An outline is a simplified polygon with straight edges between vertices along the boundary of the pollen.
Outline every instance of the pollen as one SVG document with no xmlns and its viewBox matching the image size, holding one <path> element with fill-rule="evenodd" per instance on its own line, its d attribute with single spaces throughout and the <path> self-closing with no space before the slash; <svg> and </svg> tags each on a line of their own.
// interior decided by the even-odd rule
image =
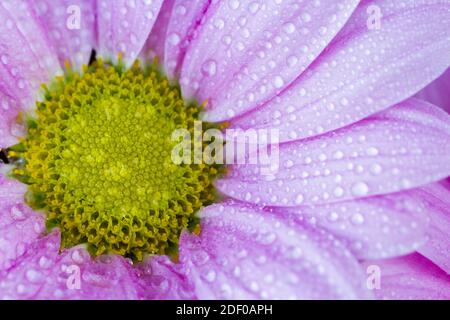
<svg viewBox="0 0 450 320">
<path fill-rule="evenodd" d="M 170 254 L 176 251 L 181 230 L 188 228 L 194 230 L 199 227 L 195 214 L 201 207 L 211 204 L 216 198 L 213 181 L 222 171 L 221 166 L 201 164 L 174 164 L 170 153 L 177 142 L 171 139 L 173 130 L 183 128 L 193 131 L 194 123 L 198 118 L 201 107 L 183 102 L 178 86 L 172 86 L 166 78 L 158 72 L 155 66 L 142 67 L 137 61 L 129 70 L 99 60 L 84 69 L 83 74 L 70 71 L 47 88 L 44 100 L 37 103 L 36 115 L 26 117 L 27 132 L 25 137 L 9 151 L 9 156 L 16 159 L 12 175 L 28 185 L 27 202 L 32 208 L 43 211 L 46 216 L 48 229 L 58 227 L 61 231 L 61 247 L 66 248 L 85 243 L 93 256 L 105 253 L 115 253 L 140 262 L 146 254 Z"/>
</svg>

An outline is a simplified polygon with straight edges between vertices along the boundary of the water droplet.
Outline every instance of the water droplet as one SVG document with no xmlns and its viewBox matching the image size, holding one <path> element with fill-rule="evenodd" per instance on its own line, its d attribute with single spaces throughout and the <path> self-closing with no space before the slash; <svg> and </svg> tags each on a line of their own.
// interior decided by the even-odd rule
<svg viewBox="0 0 450 320">
<path fill-rule="evenodd" d="M 186 7 L 183 5 L 179 5 L 175 10 L 176 14 L 181 15 L 185 15 L 187 11 Z"/>
<path fill-rule="evenodd" d="M 168 39 L 170 44 L 174 45 L 178 45 L 179 44 L 181 40 L 178 34 L 177 33 L 173 33 L 169 35 Z"/>
<path fill-rule="evenodd" d="M 229 4 L 232 9 L 235 10 L 239 8 L 240 4 L 239 0 L 230 0 Z"/>
<path fill-rule="evenodd" d="M 356 225 L 359 225 L 363 223 L 364 221 L 364 217 L 359 213 L 355 213 L 357 214 L 352 215 L 351 220 L 352 223 Z"/>
<path fill-rule="evenodd" d="M 214 22 L 214 26 L 218 29 L 220 30 L 224 28 L 225 24 L 224 20 L 222 19 L 216 19 Z"/>
<path fill-rule="evenodd" d="M 300 204 L 303 203 L 304 199 L 304 196 L 302 194 L 298 194 L 296 197 L 295 202 L 296 204 Z"/>
<path fill-rule="evenodd" d="M 51 260 L 44 256 L 43 256 L 39 259 L 39 263 L 38 261 L 40 267 L 44 269 L 46 269 L 50 267 L 52 263 L 51 264 Z"/>
<path fill-rule="evenodd" d="M 355 196 L 363 196 L 367 195 L 369 191 L 369 187 L 368 186 L 365 182 L 356 182 L 352 187 L 352 194 Z"/>
<path fill-rule="evenodd" d="M 250 13 L 254 14 L 255 13 L 259 10 L 259 3 L 255 1 L 256 2 L 252 2 L 249 6 L 249 9 Z"/>
<path fill-rule="evenodd" d="M 293 249 L 292 253 L 292 257 L 296 259 L 300 258 L 303 254 L 303 252 L 301 248 L 296 247 L 296 248 Z"/>
<path fill-rule="evenodd" d="M 341 197 L 344 193 L 344 192 L 343 188 L 339 187 L 337 187 L 336 189 L 335 187 L 334 194 L 337 197 Z"/>
<path fill-rule="evenodd" d="M 287 168 L 290 168 L 294 166 L 294 162 L 291 160 L 287 160 L 285 164 L 286 169 Z"/>
<path fill-rule="evenodd" d="M 336 212 L 332 211 L 334 212 L 332 212 L 328 215 L 328 219 L 333 222 L 338 220 L 339 216 Z"/>
<path fill-rule="evenodd" d="M 266 274 L 264 277 L 264 281 L 267 283 L 272 283 L 274 281 L 274 277 L 273 274 Z"/>
<path fill-rule="evenodd" d="M 284 32 L 288 34 L 291 34 L 296 31 L 294 30 L 296 29 L 294 24 L 290 22 L 289 22 L 285 24 L 284 23 L 283 28 Z"/>
<path fill-rule="evenodd" d="M 72 259 L 75 263 L 80 264 L 84 261 L 82 260 L 84 260 L 82 255 L 79 250 L 76 249 L 72 252 L 71 257 Z"/>
<path fill-rule="evenodd" d="M 257 292 L 259 289 L 259 285 L 256 283 L 258 282 L 252 281 L 250 285 L 250 289 L 254 292 Z"/>
<path fill-rule="evenodd" d="M 304 22 L 309 22 L 313 19 L 312 18 L 310 14 L 305 12 L 305 13 L 302 14 L 301 18 L 302 18 Z"/>
<path fill-rule="evenodd" d="M 42 274 L 39 272 L 33 269 L 29 269 L 31 270 L 27 270 L 26 274 L 26 278 L 31 282 L 34 283 L 39 282 L 42 278 Z"/>
<path fill-rule="evenodd" d="M 206 281 L 211 282 L 213 282 L 216 278 L 216 272 L 214 270 L 210 270 L 204 277 Z"/>
<path fill-rule="evenodd" d="M 0 58 L 1 62 L 5 65 L 7 65 L 9 61 L 8 57 L 6 55 L 2 55 Z"/>
<path fill-rule="evenodd" d="M 333 154 L 334 159 L 338 160 L 343 158 L 344 157 L 344 153 L 340 150 L 337 150 L 334 154 L 334 156 Z"/>
<path fill-rule="evenodd" d="M 287 60 L 287 63 L 289 67 L 292 67 L 296 65 L 298 61 L 298 58 L 296 56 L 292 55 L 293 56 L 289 56 Z"/>
<path fill-rule="evenodd" d="M 236 112 L 232 109 L 228 109 L 227 112 L 227 116 L 231 117 L 229 118 L 234 117 L 235 113 Z"/>
<path fill-rule="evenodd" d="M 371 147 L 366 150 L 367 155 L 371 156 L 375 156 L 378 155 L 379 152 L 377 148 L 373 147 Z"/>
<path fill-rule="evenodd" d="M 274 86 L 279 89 L 279 88 L 283 87 L 284 83 L 284 81 L 282 77 L 280 76 L 276 76 L 273 81 Z"/>
<path fill-rule="evenodd" d="M 204 74 L 206 76 L 212 76 L 216 74 L 217 70 L 217 64 L 215 60 L 214 60 L 208 59 L 210 60 L 205 61 L 202 66 L 202 74 Z"/>
<path fill-rule="evenodd" d="M 17 221 L 24 220 L 26 216 L 25 215 L 21 209 L 15 206 L 14 205 L 11 209 L 11 215 L 13 219 Z"/>
<path fill-rule="evenodd" d="M 221 289 L 220 287 L 221 294 L 224 298 L 228 299 L 232 297 L 232 291 L 231 287 L 228 284 L 224 283 L 226 284 L 222 284 Z"/>
<path fill-rule="evenodd" d="M 374 163 L 376 164 L 372 164 L 370 168 L 370 172 L 375 175 L 379 175 L 382 171 L 382 169 L 381 165 Z"/>
</svg>

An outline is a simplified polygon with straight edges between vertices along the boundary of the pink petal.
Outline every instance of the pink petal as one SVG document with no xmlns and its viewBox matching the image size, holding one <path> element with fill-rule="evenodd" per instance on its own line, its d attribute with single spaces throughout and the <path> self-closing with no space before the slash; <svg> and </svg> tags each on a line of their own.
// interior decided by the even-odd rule
<svg viewBox="0 0 450 320">
<path fill-rule="evenodd" d="M 450 112 L 450 67 L 444 74 L 421 91 L 416 95 L 417 97 L 430 102 L 436 105 L 441 107 L 448 112 Z"/>
<path fill-rule="evenodd" d="M 0 173 L 0 272 L 11 267 L 19 258 L 23 256 L 32 243 L 36 241 L 38 237 L 44 230 L 44 219 L 42 215 L 31 210 L 24 202 L 24 194 L 26 190 L 26 186 L 14 180 L 8 179 Z M 0 170 L 4 170 L 5 166 L 0 166 Z"/>
<path fill-rule="evenodd" d="M 162 0 L 144 1 L 137 1 L 117 0 L 113 1 L 105 0 L 97 0 L 97 11 L 99 56 L 117 62 L 118 54 L 122 53 L 126 65 L 132 64 L 140 52 L 157 18 L 162 4 Z"/>
<path fill-rule="evenodd" d="M 163 62 L 164 60 L 164 67 L 167 74 L 171 79 L 179 76 L 181 64 L 191 43 L 195 38 L 198 30 L 204 21 L 206 15 L 213 6 L 210 0 L 199 0 L 195 1 L 185 0 L 174 0 L 174 4 L 173 9 L 165 36 L 164 48 L 165 52 Z"/>
<path fill-rule="evenodd" d="M 201 213 L 202 223 L 200 237 L 186 233 L 182 235 L 180 246 L 180 263 L 198 298 L 203 299 L 333 299 L 339 298 L 349 299 L 370 297 L 363 287 L 364 278 L 355 259 L 339 242 L 326 232 L 279 218 L 275 215 L 241 204 L 231 202 L 207 207 Z"/>
<path fill-rule="evenodd" d="M 59 253 L 60 239 L 59 232 L 55 231 L 49 235 L 40 239 L 34 243 L 16 265 L 6 271 L 0 273 L 0 298 L 7 299 L 38 299 L 42 300 L 55 299 L 137 299 L 141 297 L 141 289 L 138 277 L 130 262 L 119 256 L 102 256 L 92 261 L 87 251 L 81 248 L 73 248 Z"/>
<path fill-rule="evenodd" d="M 61 0 L 57 1 L 51 0 L 38 0 L 30 2 L 44 28 L 56 51 L 61 65 L 65 65 L 65 61 L 70 61 L 73 68 L 78 69 L 84 64 L 88 64 L 92 49 L 96 46 L 95 31 L 95 1 L 91 0 Z"/>
<path fill-rule="evenodd" d="M 163 1 L 160 13 L 157 18 L 148 38 L 143 48 L 139 57 L 145 61 L 153 60 L 157 56 L 159 61 L 164 61 L 164 51 L 166 36 L 168 25 L 171 19 L 172 11 L 175 0 L 167 0 Z"/>
<path fill-rule="evenodd" d="M 141 54 L 143 60 L 150 60 L 156 57 L 162 63 L 166 75 L 171 79 L 177 79 L 180 67 L 187 49 L 194 36 L 195 32 L 199 26 L 212 1 L 206 0 L 191 1 L 189 0 L 169 0 L 164 2 L 159 16 Z"/>
<path fill-rule="evenodd" d="M 384 260 L 367 261 L 363 264 L 367 267 L 370 266 L 375 266 L 379 267 L 381 277 L 380 288 L 372 290 L 378 299 L 410 300 L 424 300 L 429 299 L 434 300 L 441 299 L 450 300 L 450 277 L 428 260 L 419 254 L 413 254 L 411 255 L 399 258 Z"/>
<path fill-rule="evenodd" d="M 10 167 L 2 164 L 0 164 L 0 204 L 5 204 L 18 203 L 19 201 L 23 201 L 24 194 L 27 189 L 26 185 L 18 182 L 18 181 L 8 178 L 5 174 L 11 169 Z"/>
<path fill-rule="evenodd" d="M 432 261 L 449 274 L 450 274 L 450 182 L 442 182 L 426 186 L 422 190 L 422 195 L 427 201 L 428 208 L 427 212 L 431 220 L 431 225 L 428 231 L 429 241 L 417 251 Z"/>
<path fill-rule="evenodd" d="M 33 107 L 39 91 L 41 84 L 46 83 L 61 71 L 56 55 L 50 50 L 44 31 L 38 23 L 32 12 L 28 6 L 28 2 L 13 0 L 0 3 L 0 20 L 5 28 L 0 34 L 0 90 L 3 94 L 18 101 L 20 109 Z"/>
<path fill-rule="evenodd" d="M 140 277 L 143 284 L 143 288 L 145 293 L 144 298 L 154 300 L 189 300 L 196 299 L 194 292 L 187 279 L 180 269 L 180 265 L 174 263 L 166 256 L 154 256 L 150 257 L 138 267 Z"/>
<path fill-rule="evenodd" d="M 244 128 L 275 128 L 280 130 L 280 141 L 289 141 L 312 136 L 333 130 L 348 125 L 397 103 L 409 97 L 437 78 L 450 64 L 450 7 L 441 1 L 401 1 L 377 0 L 375 1 L 364 1 L 351 18 L 349 22 L 322 54 L 287 90 L 264 106 L 234 122 L 233 126 Z M 383 15 L 380 30 L 368 30 L 367 23 L 369 18 L 368 7 L 374 5 L 378 7 Z"/>
<path fill-rule="evenodd" d="M 17 138 L 23 134 L 23 127 L 17 123 L 16 119 L 19 111 L 20 111 L 19 105 L 16 100 L 6 95 L 0 91 L 0 148 L 5 148 L 13 145 L 18 142 Z"/>
<path fill-rule="evenodd" d="M 204 118 L 209 121 L 219 121 L 226 120 L 250 110 L 267 101 L 288 86 L 321 52 L 343 26 L 357 5 L 358 1 L 352 0 L 336 0 L 325 4 L 318 1 L 289 2 L 265 1 L 253 1 L 249 2 L 229 1 L 217 2 L 207 12 L 204 23 L 191 43 L 183 63 L 180 80 L 184 97 L 202 102 L 208 99 L 210 107 Z M 175 33 L 167 37 L 169 41 L 178 39 Z"/>
<path fill-rule="evenodd" d="M 403 192 L 388 195 L 322 205 L 285 208 L 273 208 L 277 212 L 294 214 L 307 223 L 313 224 L 328 231 L 337 237 L 360 259 L 378 259 L 392 257 L 412 253 L 427 241 L 426 235 L 428 220 L 425 200 L 413 192 Z"/>
<path fill-rule="evenodd" d="M 279 151 L 279 169 L 272 163 L 273 174 L 263 175 L 256 165 L 247 164 L 233 166 L 230 174 L 227 178 L 217 181 L 216 186 L 224 193 L 237 199 L 265 205 L 292 206 L 327 203 L 395 192 L 427 184 L 441 179 L 450 175 L 450 116 L 437 107 L 416 99 L 410 99 L 396 106 L 353 125 L 315 138 L 282 144 Z"/>
</svg>

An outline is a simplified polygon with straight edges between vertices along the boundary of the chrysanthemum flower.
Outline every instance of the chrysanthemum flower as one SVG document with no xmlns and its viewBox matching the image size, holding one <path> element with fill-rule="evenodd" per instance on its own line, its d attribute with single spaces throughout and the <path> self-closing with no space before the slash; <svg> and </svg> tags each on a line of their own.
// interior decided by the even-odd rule
<svg viewBox="0 0 450 320">
<path fill-rule="evenodd" d="M 0 145 L 4 164 L 0 168 L 0 297 L 4 298 L 36 299 L 257 298 L 327 299 L 406 298 L 449 298 L 449 183 L 441 180 L 450 175 L 450 118 L 443 110 L 412 96 L 441 75 L 450 65 L 450 2 L 446 0 L 359 1 L 355 0 L 254 1 L 166 0 L 47 0 L 29 1 L 7 0 L 0 3 Z M 279 167 L 265 175 L 254 165 L 175 165 L 170 158 L 172 131 L 181 126 L 192 130 L 194 121 L 202 119 L 212 128 L 271 129 L 280 132 Z M 94 48 L 98 58 L 90 60 Z M 158 57 L 159 67 L 152 62 Z"/>
</svg>

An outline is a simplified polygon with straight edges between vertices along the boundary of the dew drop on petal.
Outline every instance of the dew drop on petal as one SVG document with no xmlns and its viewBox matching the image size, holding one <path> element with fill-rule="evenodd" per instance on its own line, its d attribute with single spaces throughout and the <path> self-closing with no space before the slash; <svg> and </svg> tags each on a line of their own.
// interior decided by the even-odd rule
<svg viewBox="0 0 450 320">
<path fill-rule="evenodd" d="M 169 35 L 168 40 L 170 44 L 174 45 L 174 46 L 179 44 L 181 40 L 178 34 L 177 33 L 173 33 Z"/>
<path fill-rule="evenodd" d="M 284 85 L 284 81 L 282 77 L 280 76 L 276 76 L 273 81 L 273 83 L 276 88 L 280 88 Z"/>
<path fill-rule="evenodd" d="M 369 189 L 368 185 L 364 182 L 358 182 L 353 185 L 351 190 L 353 195 L 356 196 L 364 196 L 368 194 L 369 190 Z"/>
<path fill-rule="evenodd" d="M 375 175 L 379 175 L 382 171 L 382 169 L 381 165 L 380 165 L 376 163 L 374 164 L 372 164 L 370 168 L 370 172 Z"/>
<path fill-rule="evenodd" d="M 363 223 L 364 221 L 364 217 L 359 213 L 355 213 L 351 218 L 351 222 L 356 225 L 359 225 Z"/>
<path fill-rule="evenodd" d="M 303 203 L 304 199 L 304 196 L 302 194 L 298 194 L 296 197 L 295 202 L 296 204 L 300 204 Z"/>
<path fill-rule="evenodd" d="M 341 197 L 344 193 L 344 192 L 343 188 L 339 187 L 337 187 L 336 189 L 335 187 L 334 194 L 337 197 Z"/>
<path fill-rule="evenodd" d="M 216 74 L 217 70 L 217 64 L 215 60 L 210 60 L 212 59 L 205 61 L 202 66 L 202 74 L 206 76 L 212 76 Z"/>
<path fill-rule="evenodd" d="M 295 32 L 295 28 L 296 29 L 294 24 L 290 22 L 289 22 L 285 24 L 284 23 L 283 28 L 284 32 L 288 34 L 291 34 Z"/>
<path fill-rule="evenodd" d="M 211 271 L 207 272 L 205 276 L 204 275 L 205 280 L 209 282 L 213 282 L 216 278 L 216 272 L 213 270 L 209 270 Z"/>
</svg>

